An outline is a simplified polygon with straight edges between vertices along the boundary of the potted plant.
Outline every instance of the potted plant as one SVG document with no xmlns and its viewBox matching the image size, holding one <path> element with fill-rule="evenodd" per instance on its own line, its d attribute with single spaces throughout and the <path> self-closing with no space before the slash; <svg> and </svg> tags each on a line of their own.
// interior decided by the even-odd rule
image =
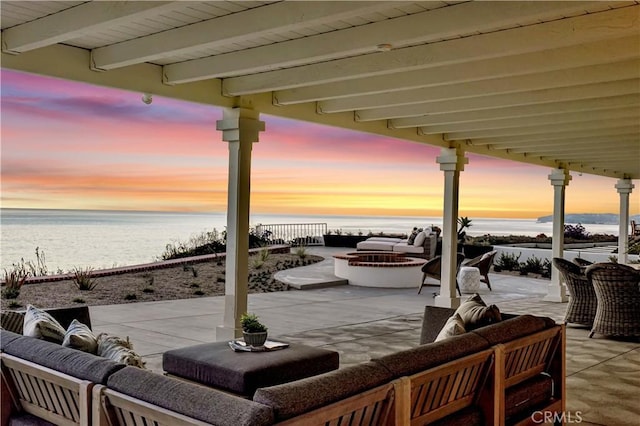
<svg viewBox="0 0 640 426">
<path fill-rule="evenodd" d="M 255 347 L 263 346 L 267 338 L 267 327 L 263 325 L 255 314 L 246 313 L 241 316 L 241 326 L 243 330 L 243 336 L 246 344 Z"/>
</svg>

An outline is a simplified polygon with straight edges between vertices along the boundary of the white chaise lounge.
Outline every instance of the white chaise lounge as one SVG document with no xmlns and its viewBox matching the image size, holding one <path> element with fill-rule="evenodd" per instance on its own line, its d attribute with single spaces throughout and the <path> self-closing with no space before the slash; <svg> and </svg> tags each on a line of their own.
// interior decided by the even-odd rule
<svg viewBox="0 0 640 426">
<path fill-rule="evenodd" d="M 409 244 L 407 239 L 384 237 L 371 237 L 357 244 L 357 250 L 362 251 L 384 251 L 403 252 L 408 254 L 414 256 L 430 259 L 434 257 L 436 252 L 438 237 L 437 233 L 428 233 L 428 231 L 422 231 L 416 237 L 413 244 Z"/>
</svg>

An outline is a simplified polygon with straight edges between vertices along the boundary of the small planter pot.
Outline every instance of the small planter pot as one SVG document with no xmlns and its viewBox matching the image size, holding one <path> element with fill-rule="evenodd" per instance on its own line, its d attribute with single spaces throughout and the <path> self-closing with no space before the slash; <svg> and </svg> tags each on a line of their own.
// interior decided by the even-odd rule
<svg viewBox="0 0 640 426">
<path fill-rule="evenodd" d="M 243 331 L 244 340 L 246 344 L 254 347 L 258 347 L 263 346 L 267 339 L 267 332 L 261 332 L 249 333 Z"/>
</svg>

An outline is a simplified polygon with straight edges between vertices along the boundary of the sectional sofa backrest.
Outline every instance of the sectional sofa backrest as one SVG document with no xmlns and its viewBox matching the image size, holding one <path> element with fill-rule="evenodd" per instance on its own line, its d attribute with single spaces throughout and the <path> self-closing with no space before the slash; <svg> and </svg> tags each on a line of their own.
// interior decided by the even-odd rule
<svg viewBox="0 0 640 426">
<path fill-rule="evenodd" d="M 63 328 L 67 329 L 71 322 L 75 319 L 91 328 L 92 327 L 88 306 L 84 305 L 80 306 L 59 308 L 50 308 L 44 310 L 47 312 L 61 324 Z M 0 313 L 0 324 L 4 330 L 10 331 L 19 334 L 23 334 L 23 324 L 25 311 L 4 311 Z"/>
<path fill-rule="evenodd" d="M 185 425 L 199 425 L 214 424 L 218 426 L 260 426 L 273 424 L 273 412 L 271 408 L 249 400 L 200 385 L 133 367 L 128 366 L 108 377 L 107 386 L 96 386 L 93 393 L 94 426 L 135 425 L 143 424 Z"/>
<path fill-rule="evenodd" d="M 329 405 L 336 411 L 336 405 L 331 406 L 355 395 L 359 395 L 376 388 L 376 397 L 371 397 L 372 405 L 377 409 L 385 409 L 389 401 L 384 402 L 389 383 L 393 380 L 392 374 L 384 367 L 376 363 L 368 362 L 292 382 L 265 388 L 258 388 L 252 400 L 273 407 L 276 422 L 281 422 L 291 419 L 289 424 L 295 424 L 300 420 L 295 418 L 319 409 L 323 410 Z M 348 415 L 350 410 L 345 410 L 345 406 L 338 405 L 342 415 Z M 354 413 L 359 408 L 355 404 Z M 380 422 L 386 419 L 375 419 Z M 375 422 L 373 424 L 385 424 Z M 381 402 L 377 405 L 376 400 Z"/>
</svg>

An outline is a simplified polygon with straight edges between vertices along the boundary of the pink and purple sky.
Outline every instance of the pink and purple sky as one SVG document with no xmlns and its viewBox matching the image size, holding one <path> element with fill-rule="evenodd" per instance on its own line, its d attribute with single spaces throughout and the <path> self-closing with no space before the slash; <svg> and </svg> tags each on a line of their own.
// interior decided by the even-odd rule
<svg viewBox="0 0 640 426">
<path fill-rule="evenodd" d="M 156 97 L 151 105 L 142 104 L 140 94 L 10 71 L 1 70 L 1 167 L 2 207 L 68 209 L 171 211 L 226 211 L 227 145 L 214 125 L 223 115 L 219 108 Z M 436 216 L 442 213 L 443 176 L 435 159 L 440 148 L 263 115 L 267 128 L 253 148 L 251 209 L 256 213 L 392 216 Z M 469 163 L 461 175 L 460 216 L 534 218 L 552 213 L 553 189 L 547 178 L 551 169 L 469 154 Z M 573 178 L 566 192 L 566 212 L 571 213 L 618 213 L 619 197 L 614 187 L 616 179 L 572 173 Z M 640 213 L 640 187 L 631 195 L 631 214 Z"/>
</svg>

